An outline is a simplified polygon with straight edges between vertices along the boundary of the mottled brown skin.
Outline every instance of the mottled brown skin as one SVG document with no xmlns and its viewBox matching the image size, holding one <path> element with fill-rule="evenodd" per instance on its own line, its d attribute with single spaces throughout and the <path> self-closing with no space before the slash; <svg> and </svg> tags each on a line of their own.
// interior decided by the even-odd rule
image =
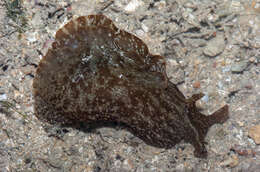
<svg viewBox="0 0 260 172">
<path fill-rule="evenodd" d="M 198 111 L 195 105 L 195 101 L 201 98 L 203 94 L 197 94 L 188 99 L 186 99 L 176 86 L 168 80 L 165 70 L 165 59 L 160 56 L 150 54 L 147 47 L 140 39 L 129 33 L 119 29 L 114 25 L 110 19 L 102 15 L 91 15 L 86 17 L 80 17 L 71 21 L 57 32 L 55 41 L 45 56 L 41 61 L 37 70 L 33 85 L 35 102 L 35 111 L 38 118 L 53 124 L 74 124 L 80 122 L 92 123 L 101 121 L 104 122 L 116 122 L 125 124 L 127 129 L 147 143 L 156 147 L 169 148 L 183 140 L 194 145 L 195 149 L 195 155 L 198 157 L 206 157 L 207 153 L 204 143 L 205 136 L 210 126 L 216 123 L 222 123 L 228 119 L 228 106 L 226 105 L 210 116 L 205 116 Z"/>
</svg>

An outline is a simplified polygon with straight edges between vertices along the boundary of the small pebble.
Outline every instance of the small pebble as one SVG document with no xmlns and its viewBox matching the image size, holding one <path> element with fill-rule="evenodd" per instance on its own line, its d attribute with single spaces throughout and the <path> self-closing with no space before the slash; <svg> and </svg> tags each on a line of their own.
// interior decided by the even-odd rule
<svg viewBox="0 0 260 172">
<path fill-rule="evenodd" d="M 244 61 L 241 61 L 237 63 L 231 65 L 231 69 L 232 73 L 240 73 L 244 71 L 248 66 L 249 64 L 247 60 L 242 60 Z"/>
<path fill-rule="evenodd" d="M 200 82 L 199 81 L 195 81 L 193 84 L 193 87 L 196 88 L 200 88 Z"/>
<path fill-rule="evenodd" d="M 237 155 L 233 155 L 231 156 L 219 164 L 222 166 L 227 166 L 232 168 L 237 166 L 239 163 L 239 157 L 238 159 Z"/>
<path fill-rule="evenodd" d="M 139 0 L 131 0 L 128 5 L 125 5 L 127 6 L 123 9 L 127 12 L 133 12 L 140 6 L 144 4 L 144 2 Z"/>
<path fill-rule="evenodd" d="M 203 52 L 205 55 L 210 57 L 214 57 L 220 54 L 224 51 L 225 47 L 225 42 L 223 36 L 217 36 L 217 37 L 209 41 L 209 42 L 205 48 Z"/>
<path fill-rule="evenodd" d="M 249 137 L 251 137 L 254 141 L 256 144 L 260 144 L 260 125 L 256 125 L 252 127 L 249 129 Z"/>
<path fill-rule="evenodd" d="M 0 101 L 4 101 L 7 100 L 7 95 L 5 94 L 0 94 Z"/>
</svg>

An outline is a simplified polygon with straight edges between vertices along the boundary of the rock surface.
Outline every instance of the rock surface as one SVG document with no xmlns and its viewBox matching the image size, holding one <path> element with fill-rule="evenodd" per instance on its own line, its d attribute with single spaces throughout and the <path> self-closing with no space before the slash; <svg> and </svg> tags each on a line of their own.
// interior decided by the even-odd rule
<svg viewBox="0 0 260 172">
<path fill-rule="evenodd" d="M 213 0 L 197 1 L 193 0 L 183 1 L 147 0 L 133 8 L 131 12 L 124 11 L 127 6 L 133 0 L 81 0 L 25 1 L 19 0 L 9 1 L 0 2 L 0 95 L 4 95 L 0 103 L 0 155 L 1 171 L 44 171 L 48 170 L 52 172 L 67 171 L 182 171 L 212 171 L 220 172 L 243 171 L 255 171 L 259 168 L 260 148 L 248 135 L 249 128 L 260 123 L 259 113 L 260 101 L 260 72 L 259 5 L 256 0 L 248 1 L 239 1 Z M 208 154 L 208 159 L 204 160 L 194 157 L 192 144 L 180 143 L 173 148 L 167 150 L 149 146 L 130 133 L 120 128 L 103 127 L 92 131 L 86 126 L 81 130 L 69 128 L 50 128 L 36 118 L 33 109 L 32 83 L 37 65 L 53 42 L 56 31 L 69 21 L 73 16 L 102 13 L 112 19 L 118 27 L 138 36 L 146 43 L 152 54 L 160 54 L 166 58 L 167 74 L 173 83 L 182 91 L 186 98 L 201 91 L 206 95 L 201 101 L 201 113 L 210 114 L 225 104 L 230 106 L 230 118 L 225 124 L 213 126 L 206 138 Z M 225 49 L 220 48 L 213 54 L 221 53 L 213 58 L 204 54 L 205 47 L 219 35 L 223 35 L 225 42 Z M 243 72 L 233 73 L 230 66 L 245 60 L 250 64 Z M 220 166 L 222 161 L 234 158 L 234 167 L 227 165 Z M 242 148 L 238 150 L 231 149 L 238 144 Z M 194 82 L 199 82 L 200 86 L 193 87 Z"/>
</svg>

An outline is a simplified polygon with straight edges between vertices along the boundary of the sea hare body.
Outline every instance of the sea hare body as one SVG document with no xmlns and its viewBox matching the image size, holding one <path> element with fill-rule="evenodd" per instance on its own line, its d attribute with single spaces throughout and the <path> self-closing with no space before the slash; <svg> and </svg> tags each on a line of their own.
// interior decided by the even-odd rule
<svg viewBox="0 0 260 172">
<path fill-rule="evenodd" d="M 140 39 L 129 33 L 119 29 L 114 25 L 112 21 L 103 15 L 92 15 L 85 17 L 80 17 L 71 21 L 57 32 L 55 41 L 50 48 L 39 64 L 33 84 L 36 116 L 42 120 L 54 124 L 58 123 L 63 124 L 72 124 L 80 122 L 92 123 L 97 122 L 116 122 L 125 124 L 126 128 L 135 135 L 139 137 L 148 144 L 164 148 L 170 148 L 182 140 L 193 144 L 195 148 L 195 155 L 199 157 L 206 157 L 207 153 L 204 143 L 205 136 L 210 126 L 216 123 L 222 123 L 226 121 L 228 117 L 228 105 L 225 106 L 209 116 L 205 116 L 198 111 L 195 105 L 195 101 L 201 98 L 202 94 L 197 94 L 188 99 L 186 99 L 176 86 L 168 80 L 165 70 L 165 61 L 163 57 L 150 54 L 147 47 Z"/>
</svg>

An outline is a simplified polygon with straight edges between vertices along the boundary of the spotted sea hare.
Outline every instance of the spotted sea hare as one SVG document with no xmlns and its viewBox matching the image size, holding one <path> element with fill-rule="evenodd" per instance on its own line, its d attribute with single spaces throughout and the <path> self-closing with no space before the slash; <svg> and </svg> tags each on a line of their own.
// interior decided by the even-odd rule
<svg viewBox="0 0 260 172">
<path fill-rule="evenodd" d="M 196 94 L 188 99 L 180 92 L 176 85 L 169 81 L 165 71 L 166 70 L 164 57 L 150 54 L 145 43 L 134 35 L 127 32 L 116 27 L 110 19 L 103 15 L 90 15 L 76 18 L 72 20 L 63 27 L 57 31 L 55 40 L 47 53 L 40 62 L 36 72 L 33 84 L 33 91 L 35 102 L 35 112 L 37 117 L 41 120 L 54 124 L 73 124 L 81 122 L 88 124 L 99 122 L 115 122 L 124 124 L 127 130 L 128 130 L 148 144 L 158 147 L 165 148 L 171 148 L 182 140 L 191 143 L 195 149 L 195 156 L 200 157 L 207 157 L 207 152 L 204 139 L 210 126 L 216 123 L 224 123 L 228 118 L 228 105 L 225 106 L 209 116 L 204 115 L 195 107 L 195 102 L 203 96 L 203 94 Z"/>
</svg>

